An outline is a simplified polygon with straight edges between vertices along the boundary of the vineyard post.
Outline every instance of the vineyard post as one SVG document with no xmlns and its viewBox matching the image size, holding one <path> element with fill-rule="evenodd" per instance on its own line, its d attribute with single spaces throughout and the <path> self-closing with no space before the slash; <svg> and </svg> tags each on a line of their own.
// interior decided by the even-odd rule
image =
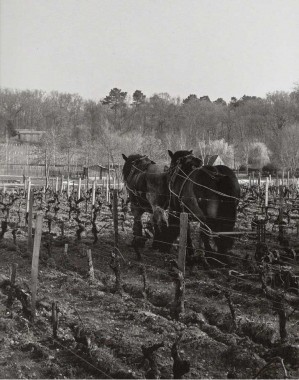
<svg viewBox="0 0 299 380">
<path fill-rule="evenodd" d="M 65 176 L 61 175 L 61 182 L 60 193 L 64 192 L 63 191 L 63 185 L 64 177 Z"/>
<path fill-rule="evenodd" d="M 79 177 L 78 184 L 78 194 L 77 192 L 78 196 L 78 201 L 80 199 L 81 193 L 81 177 Z"/>
<path fill-rule="evenodd" d="M 86 193 L 88 191 L 89 179 L 89 168 L 87 168 L 86 179 Z"/>
<path fill-rule="evenodd" d="M 57 194 L 58 191 L 58 187 L 59 179 L 60 178 L 56 177 L 55 191 Z"/>
<path fill-rule="evenodd" d="M 253 187 L 255 183 L 255 174 L 256 173 L 252 172 L 252 183 Z"/>
<path fill-rule="evenodd" d="M 91 215 L 92 220 L 93 218 L 94 213 L 95 199 L 95 190 L 96 186 L 95 181 L 93 181 L 92 186 L 92 196 L 91 203 L 92 201 Z"/>
<path fill-rule="evenodd" d="M 282 173 L 282 186 L 284 186 L 284 181 L 285 171 L 283 168 Z"/>
<path fill-rule="evenodd" d="M 279 223 L 279 237 L 282 238 L 283 236 L 283 186 L 282 184 L 279 188 Z"/>
<path fill-rule="evenodd" d="M 177 276 L 175 280 L 175 316 L 178 320 L 180 316 L 184 311 L 185 284 L 185 265 L 186 251 L 187 241 L 188 219 L 188 213 L 184 212 L 180 214 L 180 234 L 179 243 L 178 262 L 177 260 L 178 267 L 178 271 Z"/>
<path fill-rule="evenodd" d="M 87 250 L 87 254 L 89 269 L 89 278 L 91 282 L 94 282 L 95 278 L 94 273 L 94 269 L 93 265 L 91 249 L 89 249 Z"/>
<path fill-rule="evenodd" d="M 115 246 L 117 249 L 118 245 L 118 193 L 116 189 L 114 189 L 113 192 L 113 214 L 114 230 Z"/>
<path fill-rule="evenodd" d="M 271 183 L 272 179 L 271 174 L 269 174 L 269 183 L 271 187 L 271 185 L 272 181 Z"/>
<path fill-rule="evenodd" d="M 31 187 L 31 180 L 29 176 L 27 181 L 26 198 L 27 199 L 26 206 L 26 212 L 28 212 L 29 200 L 30 193 Z"/>
<path fill-rule="evenodd" d="M 55 302 L 52 302 L 52 320 L 53 338 L 55 339 L 57 338 L 58 322 L 58 306 L 57 301 L 53 301 Z"/>
<path fill-rule="evenodd" d="M 287 172 L 287 185 L 288 189 L 290 185 L 290 174 L 288 170 Z"/>
<path fill-rule="evenodd" d="M 118 247 L 118 212 L 117 208 L 118 204 L 117 194 L 117 190 L 114 190 L 113 195 L 113 212 L 114 232 L 115 238 L 114 245 L 114 249 L 111 254 L 111 258 L 110 265 L 111 269 L 114 271 L 115 275 L 115 290 L 118 294 L 122 292 L 121 280 L 120 271 L 120 261 Z"/>
<path fill-rule="evenodd" d="M 251 177 L 251 172 L 249 175 L 249 186 L 251 189 L 252 184 Z"/>
<path fill-rule="evenodd" d="M 70 186 L 69 175 L 67 178 L 67 198 L 69 198 L 70 192 Z"/>
<path fill-rule="evenodd" d="M 188 213 L 184 212 L 180 214 L 180 235 L 179 242 L 178 263 L 178 267 L 181 272 L 185 275 L 185 266 L 186 250 L 187 240 L 188 220 Z"/>
<path fill-rule="evenodd" d="M 32 291 L 31 298 L 31 309 L 32 319 L 34 320 L 35 316 L 36 300 L 37 287 L 38 279 L 38 269 L 39 259 L 40 247 L 42 231 L 43 217 L 43 216 L 42 212 L 38 212 L 36 218 L 36 226 L 35 230 L 34 243 L 32 261 L 32 265 L 31 276 L 32 282 L 31 293 Z"/>
<path fill-rule="evenodd" d="M 33 189 L 31 189 L 30 192 L 28 210 L 28 241 L 27 243 L 28 251 L 31 251 L 32 247 L 32 230 L 33 212 L 34 194 Z"/>
<path fill-rule="evenodd" d="M 258 177 L 258 186 L 260 189 L 261 183 L 261 173 L 259 170 Z"/>
<path fill-rule="evenodd" d="M 269 207 L 268 206 L 268 195 L 269 183 L 269 179 L 267 176 L 266 180 L 265 189 L 265 208 Z"/>
<path fill-rule="evenodd" d="M 92 188 L 92 206 L 94 206 L 95 202 L 95 195 L 96 185 L 95 181 L 93 181 Z"/>
<path fill-rule="evenodd" d="M 106 185 L 106 200 L 109 204 L 110 200 L 110 188 L 108 179 L 107 178 Z"/>
</svg>

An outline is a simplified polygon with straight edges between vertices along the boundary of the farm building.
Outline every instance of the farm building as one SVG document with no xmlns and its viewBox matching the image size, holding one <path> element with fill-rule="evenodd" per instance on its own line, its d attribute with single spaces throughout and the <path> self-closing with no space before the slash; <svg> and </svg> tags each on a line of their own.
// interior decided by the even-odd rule
<svg viewBox="0 0 299 380">
<path fill-rule="evenodd" d="M 30 143 L 38 143 L 42 137 L 45 133 L 45 131 L 41 131 L 25 129 L 18 129 L 17 131 L 16 129 L 17 135 L 12 139 L 19 141 L 19 142 Z"/>
<path fill-rule="evenodd" d="M 108 168 L 98 164 L 96 164 L 88 167 L 84 167 L 84 168 L 83 172 L 85 176 L 86 174 L 87 176 L 87 172 L 89 177 L 101 179 L 107 176 L 109 171 Z M 110 168 L 110 173 L 112 174 L 114 171 L 114 169 Z"/>
</svg>

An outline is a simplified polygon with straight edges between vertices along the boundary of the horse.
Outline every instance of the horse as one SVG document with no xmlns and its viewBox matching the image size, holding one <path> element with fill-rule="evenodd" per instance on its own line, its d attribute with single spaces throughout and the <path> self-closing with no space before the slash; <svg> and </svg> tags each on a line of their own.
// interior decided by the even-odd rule
<svg viewBox="0 0 299 380">
<path fill-rule="evenodd" d="M 201 238 L 204 244 L 204 250 L 208 253 L 212 260 L 216 258 L 225 263 L 229 262 L 227 253 L 233 247 L 233 239 L 226 235 L 216 234 L 223 232 L 232 232 L 237 218 L 237 208 L 240 196 L 240 188 L 237 177 L 231 169 L 224 165 L 210 166 L 202 165 L 202 161 L 194 156 L 192 151 L 180 151 L 173 153 L 169 150 L 168 152 L 171 159 L 168 182 L 169 182 L 170 197 L 169 210 L 169 229 L 166 240 L 170 243 L 176 239 L 179 233 L 178 217 L 177 214 L 184 211 L 188 213 L 191 220 L 200 222 Z M 189 234 L 189 238 L 187 235 L 187 245 L 189 248 L 189 254 L 193 254 L 192 242 Z M 212 236 L 217 248 L 217 254 L 211 247 Z"/>
<path fill-rule="evenodd" d="M 163 237 L 168 221 L 166 213 L 169 203 L 169 192 L 167 180 L 167 171 L 163 165 L 157 164 L 145 155 L 135 154 L 128 156 L 122 155 L 125 162 L 122 170 L 125 185 L 128 193 L 128 199 L 131 204 L 131 211 L 134 217 L 133 230 L 133 239 L 132 244 L 134 248 L 140 247 L 144 246 L 145 238 L 143 238 L 141 218 L 144 212 L 152 213 L 152 219 L 154 231 L 154 235 L 153 248 L 162 250 L 165 250 L 165 246 L 163 243 Z"/>
</svg>

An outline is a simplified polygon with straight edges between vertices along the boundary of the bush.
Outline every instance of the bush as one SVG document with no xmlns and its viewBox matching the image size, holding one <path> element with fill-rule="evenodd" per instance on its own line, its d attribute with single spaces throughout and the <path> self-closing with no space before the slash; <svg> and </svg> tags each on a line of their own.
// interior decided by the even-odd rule
<svg viewBox="0 0 299 380">
<path fill-rule="evenodd" d="M 268 164 L 264 166 L 263 166 L 262 171 L 263 173 L 272 174 L 270 175 L 276 174 L 278 169 L 274 164 L 270 163 Z"/>
</svg>

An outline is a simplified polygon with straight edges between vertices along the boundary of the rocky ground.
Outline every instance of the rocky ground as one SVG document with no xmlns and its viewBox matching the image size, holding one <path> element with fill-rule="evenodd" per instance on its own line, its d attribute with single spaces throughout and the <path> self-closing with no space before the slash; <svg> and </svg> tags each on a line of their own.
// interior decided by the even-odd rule
<svg viewBox="0 0 299 380">
<path fill-rule="evenodd" d="M 142 251 L 142 264 L 137 261 L 136 254 L 130 244 L 132 231 L 129 224 L 125 224 L 123 229 L 120 225 L 119 248 L 122 292 L 115 292 L 115 276 L 110 266 L 114 243 L 113 227 L 103 229 L 96 244 L 89 233 L 79 241 L 75 238 L 73 227 L 65 225 L 65 236 L 54 235 L 50 249 L 46 235 L 43 236 L 40 257 L 36 316 L 34 321 L 29 319 L 20 300 L 14 299 L 11 309 L 6 308 L 10 289 L 9 281 L 12 264 L 17 264 L 16 284 L 25 294 L 30 295 L 31 259 L 27 253 L 26 232 L 20 231 L 15 245 L 9 230 L 0 243 L 0 378 L 181 378 L 254 378 L 265 365 L 269 364 L 258 377 L 263 378 L 299 378 L 299 331 L 298 292 L 286 293 L 292 301 L 285 304 L 287 338 L 282 343 L 279 327 L 280 306 L 263 292 L 254 257 L 256 246 L 256 236 L 246 235 L 237 239 L 232 252 L 232 266 L 206 270 L 199 266 L 186 270 L 185 311 L 177 321 L 172 314 L 175 289 L 169 263 L 177 254 L 175 248 L 170 256 L 152 250 L 150 239 Z M 96 279 L 91 282 L 86 251 L 91 248 Z M 58 321 L 57 336 L 53 330 L 52 315 L 52 303 L 57 302 Z M 240 218 L 238 228 L 248 230 L 250 223 Z M 296 247 L 299 238 L 294 233 L 290 238 L 291 245 Z M 298 266 L 295 260 L 292 264 L 297 271 Z M 277 244 L 276 238 L 272 237 L 273 244 Z M 65 255 L 65 244 L 69 245 Z"/>
</svg>

